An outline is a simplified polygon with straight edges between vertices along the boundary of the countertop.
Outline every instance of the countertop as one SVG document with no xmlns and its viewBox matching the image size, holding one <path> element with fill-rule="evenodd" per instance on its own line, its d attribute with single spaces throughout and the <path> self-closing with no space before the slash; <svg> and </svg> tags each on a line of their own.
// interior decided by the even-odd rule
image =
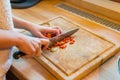
<svg viewBox="0 0 120 80">
<path fill-rule="evenodd" d="M 117 32 L 111 29 L 105 28 L 107 29 L 103 29 L 102 25 L 97 24 L 91 21 L 87 20 L 83 18 L 68 12 L 62 10 L 55 7 L 55 5 L 61 2 L 63 2 L 67 4 L 70 4 L 69 3 L 59 0 L 49 1 L 51 0 L 43 0 L 38 4 L 33 7 L 25 9 L 13 9 L 13 14 L 24 19 L 35 23 L 40 24 L 50 19 L 60 15 L 64 16 L 72 20 L 74 20 L 74 22 L 79 24 L 85 27 L 87 27 L 92 31 L 94 31 L 100 35 L 107 37 L 109 34 L 110 36 L 111 41 L 115 42 L 116 45 L 119 45 L 120 43 L 120 36 L 119 32 Z M 44 67 L 33 58 L 25 59 L 20 58 L 19 60 L 13 60 L 13 63 L 10 69 L 19 79 L 24 80 L 57 80 L 57 78 L 52 74 Z M 120 79 L 120 75 L 118 74 L 117 67 L 117 59 L 120 54 L 120 52 L 119 52 L 114 56 L 112 57 L 103 64 L 100 66 L 95 70 L 82 79 L 83 80 L 118 80 Z M 71 5 L 75 7 L 78 7 L 71 4 L 69 5 Z M 107 31 L 109 31 L 112 33 L 107 33 Z M 92 27 L 94 26 L 95 28 Z M 80 9 L 82 9 L 81 7 Z"/>
</svg>

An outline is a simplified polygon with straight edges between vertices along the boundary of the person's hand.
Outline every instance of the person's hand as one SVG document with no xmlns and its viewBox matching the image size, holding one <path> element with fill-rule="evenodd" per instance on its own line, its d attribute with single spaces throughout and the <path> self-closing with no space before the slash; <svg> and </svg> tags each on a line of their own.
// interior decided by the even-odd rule
<svg viewBox="0 0 120 80">
<path fill-rule="evenodd" d="M 28 30 L 35 36 L 41 38 L 47 38 L 42 34 L 47 33 L 52 33 L 52 34 L 57 36 L 58 35 L 62 33 L 62 31 L 60 27 L 52 27 L 54 28 L 49 27 L 41 26 L 37 24 L 33 24 L 33 22 L 31 25 L 31 23 L 28 25 L 26 25 L 30 27 L 28 27 L 29 29 Z"/>
<path fill-rule="evenodd" d="M 20 51 L 25 53 L 26 54 L 25 57 L 27 57 L 40 56 L 41 52 L 43 51 L 41 50 L 47 49 L 47 48 L 49 44 L 49 40 L 48 39 L 38 38 L 30 37 L 19 33 L 11 30 L 0 30 L 0 46 L 1 44 L 0 49 L 8 49 L 12 47 L 12 46 L 16 46 Z"/>
<path fill-rule="evenodd" d="M 60 27 L 54 27 L 50 28 L 52 27 L 47 27 L 36 24 L 22 19 L 17 17 L 13 16 L 14 25 L 16 28 L 20 28 L 25 29 L 29 31 L 35 36 L 41 38 L 47 38 L 42 34 L 45 33 L 52 33 L 54 35 L 58 35 L 62 33 L 62 31 Z"/>
<path fill-rule="evenodd" d="M 49 44 L 49 40 L 47 39 L 42 39 L 44 38 L 38 39 L 40 38 L 35 38 L 27 36 L 20 34 L 17 47 L 19 50 L 25 53 L 25 56 L 23 57 L 31 57 L 40 56 L 42 51 L 43 50 L 47 48 Z"/>
</svg>

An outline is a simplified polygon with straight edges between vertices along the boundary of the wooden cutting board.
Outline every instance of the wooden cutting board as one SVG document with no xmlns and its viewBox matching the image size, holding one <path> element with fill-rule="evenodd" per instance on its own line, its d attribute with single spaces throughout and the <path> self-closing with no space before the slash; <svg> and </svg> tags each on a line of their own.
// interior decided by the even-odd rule
<svg viewBox="0 0 120 80">
<path fill-rule="evenodd" d="M 88 29 L 83 27 L 83 26 L 78 25 L 67 19 L 62 17 L 57 17 L 42 24 L 42 25 L 50 27 L 53 26 L 59 26 L 61 27 L 63 31 L 65 31 L 76 28 L 80 28 L 78 29 L 80 30 L 73 35 L 75 39 L 75 43 L 72 45 L 68 43 L 67 42 L 67 47 L 64 49 L 57 48 L 55 51 L 56 52 L 50 52 L 49 50 L 45 50 L 40 57 L 36 58 L 35 59 L 41 64 L 54 75 L 60 80 L 79 80 L 86 75 L 96 68 L 100 66 L 100 65 L 114 54 L 115 54 L 118 48 L 115 45 L 115 44 L 109 41 L 94 33 L 89 31 Z"/>
</svg>

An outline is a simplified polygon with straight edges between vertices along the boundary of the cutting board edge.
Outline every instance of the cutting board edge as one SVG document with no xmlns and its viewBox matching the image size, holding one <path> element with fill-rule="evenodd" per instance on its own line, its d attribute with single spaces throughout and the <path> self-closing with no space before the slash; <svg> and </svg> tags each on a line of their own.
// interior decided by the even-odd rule
<svg viewBox="0 0 120 80">
<path fill-rule="evenodd" d="M 39 59 L 40 58 L 36 58 L 36 60 L 40 63 L 46 68 L 48 68 L 46 69 L 58 78 L 58 79 L 63 80 L 68 79 L 66 80 L 70 79 L 75 80 L 73 79 L 77 80 L 75 79 L 80 79 L 86 75 L 90 72 L 95 69 L 99 66 L 105 61 L 109 58 L 114 55 L 114 51 L 111 55 L 111 52 L 108 57 L 102 54 L 101 55 L 103 56 L 94 59 L 93 61 L 85 65 L 85 66 L 89 65 L 87 66 L 92 66 L 92 69 L 88 69 L 82 68 L 80 70 L 82 69 L 84 70 L 82 71 L 77 70 L 79 71 L 74 72 L 74 74 L 70 74 L 72 75 L 68 76 L 62 71 L 58 68 L 52 63 L 43 56 Z M 80 27 L 88 32 L 89 32 L 106 41 L 113 45 L 113 47 L 112 48 L 116 46 L 114 43 L 105 38 L 101 36 L 96 34 L 96 33 L 91 32 L 89 29 L 85 28 L 82 26 L 74 22 L 73 22 L 67 18 L 62 16 L 58 16 L 56 17 L 46 21 L 43 23 L 41 24 L 46 24 L 50 21 L 54 20 L 58 18 L 62 18 L 68 21 L 68 22 L 72 22 L 70 23 L 77 25 L 75 26 L 80 26 Z M 92 64 L 94 61 L 95 65 Z M 103 59 L 106 58 L 107 57 L 107 59 Z M 74 75 L 78 74 L 77 75 L 77 76 Z M 111 51 L 111 48 L 110 49 Z M 109 50 L 108 51 L 109 53 Z M 79 72 L 79 75 L 78 73 Z"/>
<path fill-rule="evenodd" d="M 102 54 L 99 56 L 103 59 L 102 62 L 103 63 L 108 60 L 108 59 L 112 57 L 120 51 L 120 46 L 115 45 L 114 47 L 109 50 L 109 51 L 104 54 Z M 107 53 L 107 57 L 106 55 Z M 110 54 L 110 52 L 111 52 L 111 53 Z"/>
<path fill-rule="evenodd" d="M 42 58 L 34 58 L 42 65 L 51 73 L 58 79 L 61 80 L 75 80 L 83 78 L 85 76 L 98 67 L 102 64 L 102 59 L 103 58 L 99 57 L 95 59 L 90 63 L 87 64 L 82 68 L 78 71 L 77 71 L 71 75 L 69 76 L 66 75 L 53 64 L 46 59 L 42 56 L 40 57 Z M 94 62 L 94 66 L 93 64 Z M 86 68 L 87 67 L 89 68 Z"/>
<path fill-rule="evenodd" d="M 99 66 L 102 65 L 103 63 L 106 62 L 108 59 L 112 57 L 119 51 L 120 47 L 119 46 L 114 46 L 114 47 L 112 47 L 111 49 L 105 52 L 105 54 L 101 54 L 100 56 L 98 56 L 99 57 L 93 60 L 93 61 L 87 64 L 84 67 L 80 69 L 79 71 L 76 72 L 77 75 L 76 77 L 74 77 L 75 73 L 69 77 L 72 77 L 72 80 L 78 80 L 78 79 L 82 79 L 84 76 L 88 75 L 91 72 L 100 66 Z M 87 69 L 85 67 L 88 67 L 89 68 L 90 65 L 92 68 L 91 69 Z M 80 70 L 83 69 L 84 71 L 82 72 L 82 71 L 80 71 Z M 106 56 L 107 53 L 109 56 Z M 79 72 L 79 75 L 78 72 Z M 110 53 L 110 52 L 112 52 Z M 105 59 L 105 58 L 107 58 Z M 97 63 L 97 62 L 99 62 Z M 85 70 L 86 69 L 86 70 Z M 80 71 L 80 72 L 79 71 Z"/>
<path fill-rule="evenodd" d="M 114 46 L 114 47 L 107 51 L 106 53 L 110 55 L 108 56 L 102 55 L 99 56 L 91 62 L 87 64 L 83 67 L 74 73 L 72 75 L 68 76 L 60 70 L 53 64 L 48 60 L 44 57 L 42 56 L 39 58 L 35 58 L 39 63 L 45 67 L 48 71 L 54 75 L 55 75 L 56 78 L 62 80 L 69 80 L 67 79 L 76 80 L 81 79 L 85 76 L 89 74 L 91 72 L 97 68 L 106 61 L 113 56 L 118 52 L 120 48 L 116 46 Z M 109 52 L 113 52 L 110 54 L 109 53 Z M 103 59 L 106 58 L 108 59 Z"/>
<path fill-rule="evenodd" d="M 44 66 L 42 67 L 44 67 L 58 79 L 63 80 L 65 80 L 63 79 L 67 76 L 53 64 L 47 59 L 43 56 L 42 55 L 38 58 L 35 57 L 34 59 L 39 63 L 42 65 Z M 60 73 L 60 74 L 59 75 L 59 73 Z"/>
</svg>

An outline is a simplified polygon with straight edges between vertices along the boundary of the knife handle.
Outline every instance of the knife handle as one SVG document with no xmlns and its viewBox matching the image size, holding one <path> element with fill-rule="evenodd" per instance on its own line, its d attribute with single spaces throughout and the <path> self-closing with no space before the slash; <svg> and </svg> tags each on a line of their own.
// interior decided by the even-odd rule
<svg viewBox="0 0 120 80">
<path fill-rule="evenodd" d="M 16 51 L 13 55 L 14 59 L 18 59 L 23 56 L 25 55 L 25 53 L 20 51 Z"/>
<path fill-rule="evenodd" d="M 20 51 L 16 51 L 13 55 L 14 60 L 15 59 L 18 59 L 23 56 L 25 56 L 25 53 Z M 42 44 L 41 49 L 43 49 L 44 45 L 43 46 Z"/>
</svg>

